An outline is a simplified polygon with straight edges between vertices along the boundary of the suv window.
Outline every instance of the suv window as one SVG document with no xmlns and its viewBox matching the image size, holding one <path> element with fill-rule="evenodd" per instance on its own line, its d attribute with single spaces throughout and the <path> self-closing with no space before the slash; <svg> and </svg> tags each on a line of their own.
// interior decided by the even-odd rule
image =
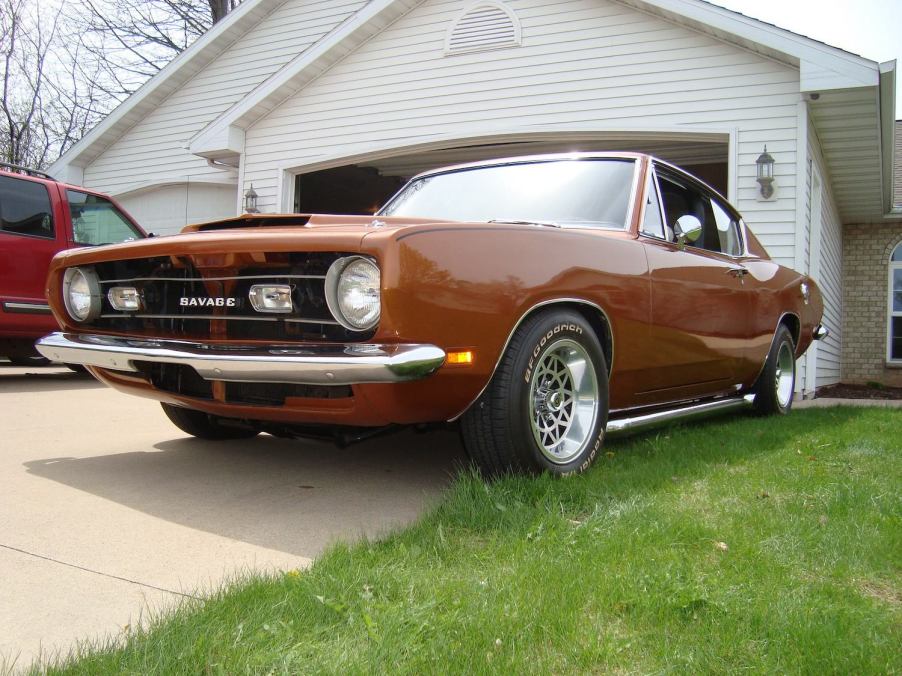
<svg viewBox="0 0 902 676">
<path fill-rule="evenodd" d="M 117 243 L 132 239 L 139 239 L 140 235 L 124 215 L 108 199 L 74 190 L 66 190 L 73 227 L 73 236 L 76 244 L 95 245 Z"/>
<path fill-rule="evenodd" d="M 12 234 L 54 239 L 55 235 L 50 197 L 46 186 L 40 183 L 0 175 L 0 231 Z"/>
</svg>

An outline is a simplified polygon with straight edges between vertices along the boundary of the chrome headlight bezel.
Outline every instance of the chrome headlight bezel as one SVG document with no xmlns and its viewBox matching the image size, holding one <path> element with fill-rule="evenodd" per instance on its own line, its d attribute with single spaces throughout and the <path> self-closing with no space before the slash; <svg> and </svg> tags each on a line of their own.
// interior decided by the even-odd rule
<svg viewBox="0 0 902 676">
<path fill-rule="evenodd" d="M 364 256 L 355 256 L 341 257 L 332 263 L 327 273 L 325 281 L 325 294 L 328 307 L 335 320 L 346 329 L 357 332 L 370 330 L 378 324 L 381 316 L 381 272 L 375 260 Z M 343 281 L 347 281 L 347 275 L 352 274 L 359 265 L 369 269 L 375 281 L 370 287 L 377 297 L 375 310 L 367 312 L 362 318 L 353 317 L 347 305 L 348 297 L 342 297 L 339 290 Z"/>
<path fill-rule="evenodd" d="M 63 281 L 63 298 L 66 309 L 70 317 L 75 321 L 81 323 L 87 322 L 99 317 L 102 307 L 102 296 L 100 282 L 96 273 L 92 268 L 82 267 L 72 267 L 65 270 Z M 82 286 L 84 290 L 82 294 L 88 298 L 87 310 L 81 313 L 76 309 L 77 305 L 73 297 L 73 286 Z"/>
</svg>

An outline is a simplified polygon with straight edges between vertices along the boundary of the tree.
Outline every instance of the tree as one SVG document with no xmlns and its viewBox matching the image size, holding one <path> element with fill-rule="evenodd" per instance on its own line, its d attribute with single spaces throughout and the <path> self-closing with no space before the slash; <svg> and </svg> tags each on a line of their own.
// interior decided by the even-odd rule
<svg viewBox="0 0 902 676">
<path fill-rule="evenodd" d="M 2 88 L 0 92 L 0 151 L 3 161 L 26 166 L 43 166 L 47 163 L 52 144 L 52 133 L 48 125 L 44 101 L 49 95 L 47 68 L 52 44 L 55 40 L 59 15 L 58 11 L 49 22 L 23 0 L 0 0 L 0 58 L 2 62 Z"/>
<path fill-rule="evenodd" d="M 133 92 L 239 4 L 241 0 L 83 0 L 80 4 L 70 11 L 72 22 L 80 26 L 81 40 L 86 56 L 96 71 L 99 87 L 117 100 L 121 100 Z"/>
<path fill-rule="evenodd" d="M 44 168 L 81 138 L 110 111 L 239 4 L 241 0 L 83 0 L 74 3 L 62 0 L 0 0 L 0 161 L 38 168 Z"/>
</svg>

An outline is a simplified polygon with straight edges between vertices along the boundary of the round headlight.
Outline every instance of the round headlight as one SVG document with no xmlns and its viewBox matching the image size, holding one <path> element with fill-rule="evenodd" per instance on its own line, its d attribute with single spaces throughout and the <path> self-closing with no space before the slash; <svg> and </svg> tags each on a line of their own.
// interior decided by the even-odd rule
<svg viewBox="0 0 902 676">
<path fill-rule="evenodd" d="M 99 280 L 93 269 L 76 267 L 65 270 L 63 285 L 63 292 L 66 309 L 71 317 L 77 321 L 84 322 L 96 318 L 101 312 L 101 294 Z"/>
<path fill-rule="evenodd" d="M 380 280 L 380 270 L 372 260 L 357 256 L 339 259 L 331 265 L 326 278 L 326 293 L 327 303 L 333 315 L 342 326 L 351 330 L 358 331 L 370 329 L 378 323 L 381 311 Z"/>
</svg>

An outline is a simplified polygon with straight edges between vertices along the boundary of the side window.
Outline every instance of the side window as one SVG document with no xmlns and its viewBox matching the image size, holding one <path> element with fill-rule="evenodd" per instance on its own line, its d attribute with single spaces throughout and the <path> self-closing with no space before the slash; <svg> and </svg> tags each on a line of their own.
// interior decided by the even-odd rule
<svg viewBox="0 0 902 676">
<path fill-rule="evenodd" d="M 731 216 L 727 210 L 711 198 L 707 192 L 677 177 L 666 176 L 659 174 L 659 183 L 665 212 L 666 226 L 671 235 L 668 239 L 676 241 L 672 231 L 679 218 L 685 215 L 691 215 L 698 219 L 702 227 L 701 235 L 693 242 L 689 243 L 692 247 L 701 248 L 715 252 L 739 255 L 742 249 L 738 221 Z"/>
<path fill-rule="evenodd" d="M 642 228 L 643 233 L 654 237 L 665 238 L 665 228 L 659 201 L 654 172 L 650 171 L 648 175 L 646 190 L 646 196 L 645 213 Z"/>
<path fill-rule="evenodd" d="M 52 215 L 52 209 L 48 190 L 45 185 L 36 182 L 18 179 L 6 176 L 0 176 L 0 231 L 13 234 L 47 238 L 55 238 Z"/>
<path fill-rule="evenodd" d="M 676 237 L 673 233 L 674 227 L 681 216 L 690 215 L 696 217 L 702 225 L 702 235 L 690 245 L 705 249 L 708 216 L 711 210 L 710 200 L 690 184 L 681 182 L 677 179 L 659 174 L 659 182 L 665 214 L 666 224 L 671 241 L 676 241 Z M 713 223 L 713 214 L 710 219 Z"/>
<path fill-rule="evenodd" d="M 712 204 L 713 212 L 717 229 L 717 236 L 719 240 L 719 251 L 734 256 L 740 256 L 743 251 L 741 236 L 741 230 L 739 226 L 739 220 L 735 217 L 724 207 L 716 200 L 712 200 Z"/>
<path fill-rule="evenodd" d="M 77 244 L 88 245 L 96 245 L 116 243 L 137 239 L 140 235 L 120 211 L 108 200 L 99 196 L 67 189 L 67 195 L 73 228 L 74 239 Z"/>
</svg>

